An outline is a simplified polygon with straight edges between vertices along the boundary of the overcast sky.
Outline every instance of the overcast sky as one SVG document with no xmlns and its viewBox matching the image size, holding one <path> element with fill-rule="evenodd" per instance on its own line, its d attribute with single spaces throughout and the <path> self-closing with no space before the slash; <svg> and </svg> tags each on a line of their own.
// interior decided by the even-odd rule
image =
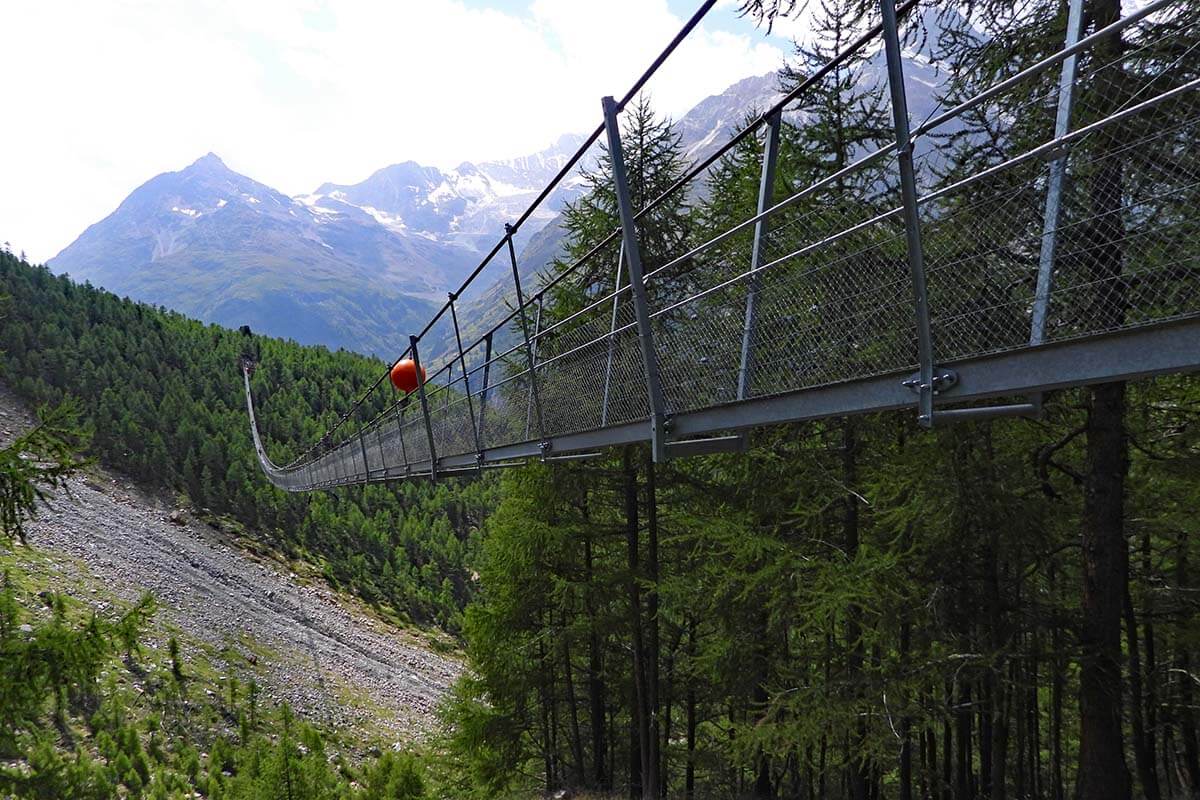
<svg viewBox="0 0 1200 800">
<path fill-rule="evenodd" d="M 39 262 L 48 259 L 113 209 L 134 188 L 159 172 L 180 169 L 207 152 L 217 152 L 230 167 L 289 194 L 307 193 L 324 181 L 357 182 L 384 165 L 407 159 L 438 166 L 522 155 L 547 147 L 560 133 L 588 130 L 599 122 L 599 97 L 622 94 L 695 9 L 698 0 L 336 0 L 40 0 L 2 4 L 0 23 L 6 38 L 0 56 L 5 122 L 0 144 L 0 237 Z M 741 78 L 779 68 L 800 23 L 786 22 L 771 36 L 735 14 L 735 0 L 723 0 L 651 84 L 656 107 L 675 116 Z"/>
</svg>

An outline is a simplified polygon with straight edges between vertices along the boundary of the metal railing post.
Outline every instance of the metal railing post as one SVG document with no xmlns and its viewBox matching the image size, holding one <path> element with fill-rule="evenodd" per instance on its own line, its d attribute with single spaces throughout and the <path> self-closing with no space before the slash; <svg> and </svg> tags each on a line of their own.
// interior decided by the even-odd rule
<svg viewBox="0 0 1200 800">
<path fill-rule="evenodd" d="M 380 455 L 382 476 L 385 480 L 388 476 L 389 470 L 386 453 L 383 445 L 381 429 L 382 427 L 382 420 L 375 428 L 375 441 Z"/>
<path fill-rule="evenodd" d="M 1066 171 L 1067 155 L 1063 152 L 1050 162 L 1036 290 L 1032 315 L 1030 346 L 1043 343 L 1053 280 L 1053 268 L 1057 245 L 1057 228 L 1059 224 L 1062 191 Z M 1055 140 L 1064 136 L 1069 132 L 1078 59 L 1075 53 L 1063 60 L 1061 73 L 1054 133 Z M 1082 30 L 1082 0 L 1070 0 L 1064 49 L 1072 47 L 1079 41 Z"/>
<path fill-rule="evenodd" d="M 486 421 L 486 411 L 490 382 L 489 383 L 492 354 L 493 333 L 489 331 L 485 338 L 485 346 L 483 376 L 483 383 L 481 391 L 478 431 L 478 435 L 481 443 L 485 441 Z"/>
<path fill-rule="evenodd" d="M 401 454 L 404 461 L 405 475 L 408 476 L 411 472 L 411 462 L 407 454 L 406 444 L 404 438 L 404 419 L 403 415 L 407 404 L 407 397 L 398 403 L 396 413 L 398 425 L 398 434 L 400 442 Z"/>
<path fill-rule="evenodd" d="M 749 394 L 752 375 L 752 364 L 757 312 L 757 298 L 761 277 L 758 271 L 764 251 L 767 219 L 761 216 L 773 203 L 773 192 L 781 126 L 781 113 L 777 110 L 768 120 L 768 126 L 762 159 L 761 174 L 756 214 L 761 217 L 754 225 L 753 246 L 750 269 L 751 277 L 749 281 L 737 384 L 737 400 L 745 399 Z"/>
<path fill-rule="evenodd" d="M 418 339 L 414 334 L 410 338 L 411 352 L 418 386 L 418 390 L 428 441 L 430 465 L 430 477 L 433 482 L 437 480 L 437 457 L 424 379 L 421 369 L 418 350 Z"/>
<path fill-rule="evenodd" d="M 537 297 L 537 308 L 535 314 L 535 319 L 534 330 L 531 341 L 531 355 L 535 367 L 537 362 L 538 338 L 541 329 L 540 326 L 542 317 L 544 297 L 540 292 Z M 531 420 L 533 404 L 533 396 L 532 392 L 527 399 L 526 430 L 525 436 L 529 439 L 531 424 Z"/>
<path fill-rule="evenodd" d="M 933 426 L 933 398 L 937 390 L 934 377 L 933 348 L 913 157 L 896 13 L 895 0 L 880 0 L 889 85 L 897 145 L 897 154 L 908 260 L 914 297 L 918 351 L 919 373 L 914 387 L 919 392 L 918 411 L 918 423 L 925 427 Z"/>
<path fill-rule="evenodd" d="M 364 471 L 364 480 L 369 481 L 370 479 L 370 468 L 362 429 L 360 428 L 358 435 Z"/>
<path fill-rule="evenodd" d="M 614 186 L 620 218 L 627 265 L 637 320 L 637 325 L 643 358 L 650 411 L 650 429 L 653 458 L 656 463 L 666 459 L 666 437 L 670 417 L 659 376 L 659 368 L 654 344 L 648 303 L 632 205 L 624 162 L 616 101 L 611 97 L 603 97 L 602 102 L 604 120 L 613 172 Z"/>
<path fill-rule="evenodd" d="M 623 272 L 624 252 L 624 242 L 622 241 L 619 249 L 614 280 L 614 292 L 607 352 L 606 368 L 603 392 L 601 414 L 601 427 L 607 426 L 610 390 L 615 343 L 615 333 L 620 299 L 619 294 Z"/>
<path fill-rule="evenodd" d="M 477 460 L 477 464 L 482 464 L 482 453 L 478 427 L 474 411 L 474 406 L 470 389 L 469 374 L 465 360 L 459 324 L 457 318 L 455 303 L 456 298 L 454 294 L 449 293 L 449 303 L 458 351 L 459 359 L 463 375 L 464 390 L 466 396 Z"/>
<path fill-rule="evenodd" d="M 549 444 L 546 437 L 543 412 L 539 394 L 530 334 L 515 249 L 513 242 L 514 227 L 506 222 L 507 245 L 510 256 L 511 265 L 518 305 L 518 309 L 525 346 L 525 353 L 530 383 L 530 392 L 537 415 L 539 436 L 542 446 L 543 452 L 548 448 Z"/>
</svg>

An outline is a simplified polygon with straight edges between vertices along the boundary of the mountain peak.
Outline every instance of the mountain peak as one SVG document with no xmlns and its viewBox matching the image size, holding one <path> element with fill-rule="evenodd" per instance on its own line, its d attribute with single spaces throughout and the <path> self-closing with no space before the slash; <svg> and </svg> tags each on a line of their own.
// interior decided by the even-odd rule
<svg viewBox="0 0 1200 800">
<path fill-rule="evenodd" d="M 210 151 L 203 156 L 192 163 L 187 169 L 213 169 L 228 170 L 227 166 L 219 156 Z"/>
</svg>

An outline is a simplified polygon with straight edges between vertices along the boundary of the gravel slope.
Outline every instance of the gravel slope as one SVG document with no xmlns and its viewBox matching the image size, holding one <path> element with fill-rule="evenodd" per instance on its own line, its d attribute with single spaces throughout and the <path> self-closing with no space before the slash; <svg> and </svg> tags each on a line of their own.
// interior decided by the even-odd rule
<svg viewBox="0 0 1200 800">
<path fill-rule="evenodd" d="M 264 693 L 271 699 L 289 702 L 301 715 L 332 727 L 354 726 L 397 741 L 419 738 L 434 726 L 433 710 L 462 669 L 457 661 L 430 651 L 419 636 L 382 622 L 358 603 L 321 585 L 305 585 L 283 566 L 235 547 L 228 537 L 206 525 L 174 515 L 164 499 L 139 490 L 122 478 L 94 470 L 90 477 L 75 477 L 29 527 L 29 545 L 55 558 L 55 570 L 64 577 L 64 589 L 101 606 L 96 582 L 109 594 L 131 602 L 147 590 L 160 602 L 159 615 L 194 639 L 219 647 L 232 645 L 256 663 Z M 31 414 L 7 388 L 0 386 L 0 441 L 7 442 L 32 422 Z M 18 550 L 18 557 L 37 558 L 35 554 Z"/>
</svg>

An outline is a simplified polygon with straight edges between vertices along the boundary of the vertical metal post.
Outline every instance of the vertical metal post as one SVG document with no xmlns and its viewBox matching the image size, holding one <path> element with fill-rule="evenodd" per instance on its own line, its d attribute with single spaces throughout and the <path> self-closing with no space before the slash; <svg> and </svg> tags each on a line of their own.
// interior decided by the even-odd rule
<svg viewBox="0 0 1200 800">
<path fill-rule="evenodd" d="M 486 410 L 490 383 L 489 384 L 492 353 L 493 332 L 489 332 L 485 337 L 485 348 L 483 374 L 483 384 L 481 392 L 478 431 L 480 442 L 486 441 L 485 436 Z"/>
<path fill-rule="evenodd" d="M 768 126 L 762 159 L 762 166 L 756 214 L 760 216 L 754 226 L 753 247 L 751 259 L 751 276 L 749 281 L 737 384 L 737 399 L 741 400 L 749 396 L 757 312 L 757 298 L 761 277 L 757 270 L 762 260 L 767 221 L 761 214 L 773 204 L 773 192 L 781 126 L 781 112 L 777 111 L 767 120 Z"/>
<path fill-rule="evenodd" d="M 513 240 L 515 229 L 512 225 L 506 223 L 507 245 L 510 256 L 511 265 L 518 305 L 518 309 L 525 346 L 525 353 L 530 383 L 530 392 L 537 415 L 539 436 L 544 451 L 548 445 L 545 432 L 544 419 L 536 375 L 532 347 L 520 278 Z"/>
<path fill-rule="evenodd" d="M 628 268 L 644 365 L 650 411 L 651 442 L 654 462 L 666 460 L 666 438 L 669 414 L 660 381 L 648 303 L 632 205 L 624 162 L 616 101 L 611 97 L 603 97 L 602 102 L 604 120 L 613 172 L 615 192 L 621 221 L 626 263 Z"/>
<path fill-rule="evenodd" d="M 619 309 L 621 280 L 623 272 L 624 252 L 624 243 L 622 240 L 619 250 L 614 279 L 614 293 L 608 342 L 608 347 L 601 413 L 601 420 L 600 424 L 602 428 L 607 425 L 610 390 L 615 344 L 615 332 Z"/>
<path fill-rule="evenodd" d="M 382 476 L 385 480 L 388 476 L 389 470 L 387 462 L 386 452 L 383 445 L 381 429 L 382 427 L 382 420 L 375 428 L 375 441 L 380 455 Z"/>
<path fill-rule="evenodd" d="M 364 470 L 364 480 L 369 481 L 370 477 L 370 469 L 362 429 L 360 428 L 358 435 Z"/>
<path fill-rule="evenodd" d="M 1062 191 L 1068 157 L 1063 153 L 1050 162 L 1036 290 L 1033 308 L 1030 345 L 1038 345 L 1044 341 L 1046 322 L 1053 281 L 1053 268 L 1057 243 L 1057 231 L 1060 215 Z M 1054 136 L 1057 140 L 1069 132 L 1078 57 L 1073 54 L 1064 59 L 1060 80 Z M 1078 42 L 1082 31 L 1082 0 L 1070 0 L 1064 48 L 1069 48 Z"/>
<path fill-rule="evenodd" d="M 401 400 L 397 407 L 398 436 L 399 436 L 402 457 L 404 461 L 405 475 L 411 474 L 411 463 L 407 454 L 406 445 L 404 439 L 404 424 L 403 413 L 407 402 L 407 398 Z"/>
<path fill-rule="evenodd" d="M 455 294 L 449 293 L 449 303 L 458 351 L 459 359 L 463 375 L 464 389 L 468 407 L 478 464 L 482 464 L 482 454 L 479 433 L 474 410 L 469 380 L 469 373 L 466 365 L 459 324 L 457 318 L 455 304 Z"/>
<path fill-rule="evenodd" d="M 437 457 L 429 410 L 424 378 L 422 374 L 418 350 L 418 339 L 414 334 L 410 339 L 411 350 L 418 386 L 418 390 L 428 441 L 430 465 L 430 477 L 433 482 L 437 480 Z"/>
<path fill-rule="evenodd" d="M 933 426 L 933 399 L 935 390 L 931 331 L 913 157 L 896 13 L 894 0 L 880 0 L 882 15 L 882 31 L 885 44 L 888 78 L 897 144 L 897 152 L 908 259 L 914 296 L 919 366 L 919 372 L 917 388 L 919 392 L 918 423 L 925 427 Z"/>
<path fill-rule="evenodd" d="M 544 295 L 539 293 L 537 299 L 537 307 L 535 315 L 535 319 L 534 330 L 531 341 L 531 355 L 535 367 L 537 362 L 538 337 L 540 333 L 540 325 L 543 311 Z M 525 437 L 528 439 L 530 434 L 533 399 L 532 392 L 527 400 L 526 429 Z"/>
</svg>

